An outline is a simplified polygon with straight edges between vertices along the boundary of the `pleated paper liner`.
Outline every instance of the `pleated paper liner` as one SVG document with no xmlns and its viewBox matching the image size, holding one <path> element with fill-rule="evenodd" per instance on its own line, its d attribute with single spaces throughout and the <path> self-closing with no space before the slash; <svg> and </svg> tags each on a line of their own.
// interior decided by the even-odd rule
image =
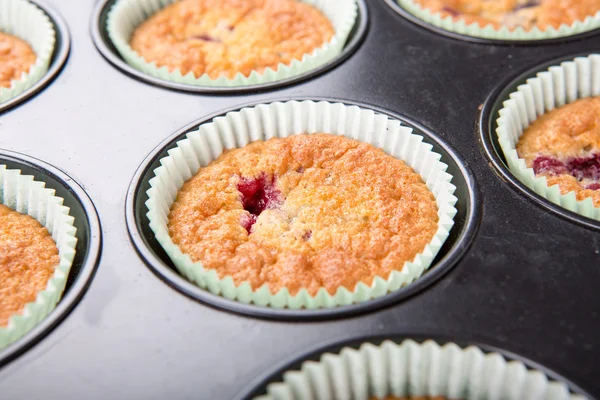
<svg viewBox="0 0 600 400">
<path fill-rule="evenodd" d="M 412 0 L 395 0 L 401 7 L 414 16 L 427 23 L 450 32 L 483 39 L 517 41 L 527 41 L 552 39 L 571 36 L 579 34 L 600 28 L 600 11 L 593 16 L 589 16 L 582 21 L 575 21 L 572 25 L 565 24 L 561 25 L 558 29 L 550 27 L 545 30 L 535 27 L 527 31 L 520 26 L 512 30 L 507 27 L 502 27 L 497 29 L 490 25 L 482 26 L 476 22 L 468 24 L 459 18 L 454 18 L 451 16 L 443 16 L 438 12 L 433 12 Z"/>
<path fill-rule="evenodd" d="M 0 31 L 17 37 L 27 42 L 32 48 L 36 55 L 36 61 L 30 68 L 29 73 L 23 73 L 20 79 L 12 81 L 10 88 L 0 87 L 0 104 L 21 94 L 37 83 L 47 72 L 54 49 L 56 39 L 53 25 L 48 16 L 38 7 L 26 0 L 0 0 Z"/>
<path fill-rule="evenodd" d="M 45 290 L 38 293 L 36 299 L 25 306 L 21 313 L 13 315 L 9 320 L 8 325 L 0 328 L 0 349 L 19 339 L 44 319 L 55 308 L 63 293 L 75 254 L 75 248 L 77 241 L 73 217 L 69 215 L 70 208 L 63 206 L 63 198 L 55 196 L 55 190 L 45 188 L 45 183 L 34 180 L 33 176 L 21 175 L 21 170 L 9 169 L 4 165 L 0 165 L 0 203 L 20 213 L 28 215 L 34 218 L 47 228 L 58 248 L 60 261 L 53 275 L 49 280 Z"/>
<path fill-rule="evenodd" d="M 269 384 L 266 395 L 255 397 L 254 400 L 368 400 L 373 397 L 382 398 L 389 396 L 405 397 L 430 396 L 439 396 L 451 399 L 476 400 L 523 400 L 528 399 L 561 400 L 585 400 L 583 396 L 572 394 L 566 384 L 551 380 L 544 372 L 528 369 L 523 362 L 506 360 L 500 353 L 486 353 L 474 346 L 463 348 L 451 342 L 442 346 L 431 340 L 420 343 L 407 339 L 400 343 L 385 341 L 379 346 L 368 343 L 363 344 L 357 349 L 345 347 L 338 354 L 324 353 L 318 361 L 305 361 L 299 370 L 284 372 L 283 381 Z"/>
<path fill-rule="evenodd" d="M 318 8 L 329 20 L 333 25 L 335 32 L 333 38 L 326 44 L 306 55 L 300 60 L 295 60 L 289 65 L 280 63 L 276 69 L 268 68 L 262 73 L 254 71 L 248 76 L 239 73 L 232 79 L 221 77 L 212 80 L 207 74 L 197 77 L 191 72 L 183 76 L 180 70 L 169 71 L 168 67 L 158 67 L 155 62 L 146 60 L 132 49 L 129 44 L 130 39 L 136 27 L 155 13 L 178 0 L 120 0 L 115 3 L 108 16 L 107 23 L 108 35 L 118 51 L 127 63 L 142 72 L 151 76 L 171 82 L 198 86 L 221 87 L 240 87 L 261 84 L 278 81 L 297 76 L 314 69 L 332 60 L 341 53 L 358 16 L 358 6 L 355 0 L 298 0 Z"/>
<path fill-rule="evenodd" d="M 581 98 L 600 95 L 600 54 L 593 54 L 587 57 L 579 57 L 552 67 L 545 71 L 539 73 L 533 78 L 528 79 L 526 83 L 518 87 L 503 104 L 503 108 L 499 110 L 496 131 L 499 142 L 511 172 L 528 187 L 544 198 L 569 210 L 589 218 L 600 220 L 600 208 L 594 206 L 592 199 L 577 200 L 574 192 L 570 192 L 564 195 L 560 193 L 559 185 L 548 186 L 545 176 L 536 176 L 532 168 L 527 167 L 524 159 L 520 158 L 516 150 L 516 146 L 525 129 L 536 119 L 547 112 Z"/>
<path fill-rule="evenodd" d="M 314 309 L 359 303 L 382 296 L 409 284 L 420 277 L 429 267 L 446 239 L 454 223 L 456 196 L 451 174 L 446 173 L 447 165 L 440 161 L 441 156 L 432 151 L 432 146 L 423 142 L 423 137 L 412 133 L 412 129 L 404 126 L 398 121 L 370 110 L 338 103 L 303 101 L 290 101 L 259 105 L 228 113 L 202 125 L 177 143 L 177 147 L 170 150 L 168 156 L 161 159 L 161 166 L 154 171 L 155 175 L 150 181 L 147 203 L 150 226 L 159 242 L 182 275 L 202 288 L 231 300 L 276 308 L 304 309 Z M 436 200 L 439 219 L 437 231 L 429 244 L 411 262 L 406 262 L 400 270 L 393 271 L 387 279 L 376 277 L 371 286 L 360 282 L 352 292 L 342 287 L 332 296 L 323 288 L 313 297 L 304 288 L 293 297 L 285 287 L 273 295 L 266 284 L 256 290 L 252 289 L 248 281 L 236 286 L 231 277 L 220 278 L 215 270 L 205 269 L 199 261 L 195 263 L 174 244 L 169 235 L 168 216 L 178 192 L 186 181 L 196 174 L 200 167 L 206 166 L 226 149 L 241 147 L 253 141 L 299 134 L 311 134 L 320 132 L 341 135 L 370 144 L 403 161 L 419 173 Z"/>
</svg>

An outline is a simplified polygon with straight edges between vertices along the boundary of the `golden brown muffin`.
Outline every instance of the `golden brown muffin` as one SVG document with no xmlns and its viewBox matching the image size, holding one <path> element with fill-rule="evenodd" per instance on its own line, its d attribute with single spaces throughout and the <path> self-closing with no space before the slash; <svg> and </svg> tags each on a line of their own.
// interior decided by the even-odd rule
<svg viewBox="0 0 600 400">
<path fill-rule="evenodd" d="M 319 10 L 305 3 L 295 0 L 183 0 L 166 7 L 137 27 L 132 36 L 130 47 L 149 62 L 156 62 L 158 67 L 167 66 L 170 71 L 179 70 L 185 75 L 191 71 L 197 78 L 206 73 L 213 79 L 220 77 L 234 78 L 238 72 L 247 77 L 253 71 L 261 73 L 269 67 L 275 70 L 280 63 L 289 65 L 294 60 L 300 60 L 305 54 L 309 54 L 329 41 L 334 33 L 331 23 Z"/>
<path fill-rule="evenodd" d="M 528 31 L 536 26 L 543 31 L 551 27 L 558 29 L 562 24 L 570 25 L 577 21 L 583 21 L 586 17 L 595 15 L 600 9 L 600 0 L 413 0 L 428 10 L 439 13 L 443 16 L 452 16 L 454 20 L 462 20 L 468 24 L 477 22 L 482 28 L 490 24 L 496 29 L 506 26 L 510 29 L 521 27 Z"/>
<path fill-rule="evenodd" d="M 31 47 L 24 41 L 14 36 L 0 32 L 0 87 L 11 88 L 11 81 L 21 79 L 22 74 L 29 72 L 30 67 L 36 62 L 36 56 Z"/>
<path fill-rule="evenodd" d="M 401 269 L 405 261 L 412 260 L 432 239 L 437 229 L 437 202 L 418 174 L 401 161 L 368 144 L 329 134 L 310 134 L 254 142 L 244 147 L 226 152 L 185 183 L 179 193 L 169 215 L 169 230 L 174 243 L 195 262 L 201 261 L 205 268 L 216 270 L 221 278 L 231 276 L 236 284 L 248 281 L 255 290 L 266 283 L 273 294 L 285 286 L 293 296 L 303 287 L 313 296 L 322 286 L 333 295 L 341 285 L 352 292 L 359 281 L 370 285 L 375 276 L 388 277 L 391 271 Z"/>
<path fill-rule="evenodd" d="M 546 113 L 533 122 L 524 132 L 517 145 L 517 152 L 520 158 L 524 159 L 528 167 L 533 168 L 536 175 L 546 176 L 549 186 L 558 184 L 562 195 L 574 190 L 578 201 L 590 197 L 596 206 L 600 206 L 600 97 L 581 99 L 569 104 Z"/>
<path fill-rule="evenodd" d="M 35 300 L 38 293 L 46 288 L 48 282 L 59 263 L 59 255 L 57 246 L 48 231 L 35 219 L 12 210 L 5 206 L 0 204 L 0 327 L 6 326 L 11 316 L 21 312 L 26 304 Z"/>
</svg>

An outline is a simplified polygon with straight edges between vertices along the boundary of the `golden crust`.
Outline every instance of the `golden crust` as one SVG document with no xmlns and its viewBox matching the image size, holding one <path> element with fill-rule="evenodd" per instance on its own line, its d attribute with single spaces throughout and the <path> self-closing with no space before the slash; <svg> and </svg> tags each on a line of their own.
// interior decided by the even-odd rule
<svg viewBox="0 0 600 400">
<path fill-rule="evenodd" d="M 401 269 L 405 261 L 412 260 L 431 240 L 437 230 L 438 215 L 435 199 L 418 174 L 402 162 L 369 145 L 342 137 L 325 134 L 312 134 L 252 143 L 242 148 L 226 152 L 185 183 L 178 195 L 169 215 L 170 234 L 174 242 L 195 261 L 201 261 L 206 268 L 215 269 L 221 278 L 231 276 L 237 285 L 247 280 L 255 290 L 266 283 L 273 293 L 286 286 L 292 295 L 305 287 L 312 296 L 323 286 L 332 295 L 341 285 L 352 291 L 359 281 L 370 285 L 375 275 L 387 278 L 392 270 Z M 242 178 L 258 178 L 265 175 L 276 177 L 275 186 L 280 193 L 281 203 L 262 212 L 249 233 L 240 223 L 251 214 L 243 208 L 238 187 Z"/>
<path fill-rule="evenodd" d="M 536 120 L 525 130 L 516 147 L 519 157 L 524 159 L 528 167 L 532 168 L 536 157 L 549 155 L 562 160 L 575 157 L 579 157 L 600 152 L 600 97 L 581 99 L 551 111 L 543 115 Z M 565 173 L 555 175 L 545 172 L 539 174 L 547 177 L 548 185 L 552 186 L 558 184 L 562 194 L 574 191 L 578 200 L 590 197 L 596 206 L 600 206 L 600 190 L 594 190 L 586 189 L 587 182 L 578 181 L 575 177 Z"/>
<path fill-rule="evenodd" d="M 456 20 L 462 20 L 468 24 L 476 22 L 483 27 L 491 24 L 496 30 L 504 26 L 512 29 L 522 27 L 527 31 L 535 27 L 545 30 L 551 27 L 558 29 L 562 24 L 570 25 L 577 21 L 583 21 L 586 17 L 595 15 L 600 9 L 600 0 L 486 0 L 414 0 L 425 8 L 441 14 L 445 17 L 450 15 Z"/>
<path fill-rule="evenodd" d="M 156 63 L 159 67 L 166 66 L 172 71 L 179 69 L 184 75 L 192 71 L 197 78 L 206 73 L 213 79 L 223 76 L 232 79 L 238 72 L 247 77 L 253 70 L 262 73 L 267 68 L 277 69 L 280 62 L 289 65 L 294 59 L 299 60 L 330 40 L 334 33 L 331 23 L 319 10 L 305 3 L 294 0 L 183 0 L 166 7 L 137 27 L 131 39 L 131 47 L 147 61 Z"/>
<path fill-rule="evenodd" d="M 0 204 L 0 327 L 7 325 L 10 317 L 15 314 L 21 312 L 26 304 L 35 300 L 38 293 L 46 288 L 48 280 L 53 276 L 56 267 L 59 263 L 58 249 L 48 230 L 32 217 L 18 213 Z"/>
<path fill-rule="evenodd" d="M 0 87 L 11 88 L 11 81 L 21 79 L 22 74 L 29 72 L 30 67 L 36 62 L 36 55 L 28 44 L 24 41 L 14 36 L 0 32 Z"/>
</svg>

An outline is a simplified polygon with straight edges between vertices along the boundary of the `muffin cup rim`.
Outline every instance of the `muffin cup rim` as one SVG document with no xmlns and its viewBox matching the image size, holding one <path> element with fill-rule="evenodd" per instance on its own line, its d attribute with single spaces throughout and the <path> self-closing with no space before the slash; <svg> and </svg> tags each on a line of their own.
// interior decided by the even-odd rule
<svg viewBox="0 0 600 400">
<path fill-rule="evenodd" d="M 140 165 L 131 181 L 126 200 L 126 220 L 130 237 L 139 255 L 155 274 L 169 285 L 191 298 L 221 309 L 258 318 L 284 320 L 321 320 L 345 317 L 372 311 L 412 296 L 430 286 L 454 267 L 466 252 L 472 243 L 481 221 L 481 209 L 478 205 L 480 194 L 472 172 L 458 153 L 430 129 L 397 112 L 363 102 L 336 98 L 295 96 L 291 98 L 274 99 L 267 101 L 252 101 L 218 111 L 193 121 L 169 136 L 156 146 Z M 296 310 L 262 307 L 227 299 L 204 290 L 189 282 L 165 263 L 164 259 L 156 253 L 149 237 L 144 229 L 147 224 L 145 218 L 146 207 L 141 211 L 137 209 L 139 203 L 147 198 L 142 187 L 147 186 L 147 175 L 151 174 L 160 158 L 190 131 L 196 130 L 199 125 L 232 111 L 238 111 L 243 108 L 276 102 L 286 102 L 293 100 L 298 101 L 311 100 L 316 102 L 323 101 L 365 108 L 400 121 L 417 132 L 441 151 L 458 170 L 456 175 L 464 180 L 465 196 L 465 214 L 461 229 L 443 256 L 436 258 L 435 268 L 431 269 L 412 284 L 376 299 L 351 305 L 311 310 Z"/>
<path fill-rule="evenodd" d="M 234 78 L 219 77 L 215 79 L 209 78 L 206 73 L 199 77 L 195 77 L 192 72 L 183 76 L 179 70 L 170 71 L 166 66 L 158 67 L 154 61 L 149 62 L 130 47 L 129 39 L 115 42 L 111 28 L 111 23 L 115 9 L 122 0 L 108 0 L 99 3 L 92 17 L 99 20 L 104 8 L 110 3 L 105 23 L 108 41 L 114 47 L 119 58 L 128 68 L 118 67 L 131 74 L 131 69 L 138 71 L 134 75 L 151 83 L 175 89 L 194 91 L 200 90 L 209 92 L 250 91 L 274 86 L 291 83 L 311 77 L 342 61 L 350 55 L 358 46 L 366 34 L 368 24 L 367 17 L 368 13 L 366 3 L 362 0 L 344 0 L 352 3 L 354 7 L 351 17 L 346 20 L 343 29 L 339 32 L 335 32 L 331 40 L 315 49 L 310 53 L 305 53 L 301 60 L 294 59 L 290 64 L 279 63 L 276 69 L 268 68 L 262 73 L 253 72 L 247 77 L 238 72 Z M 358 28 L 360 34 L 356 43 L 353 38 L 349 43 L 352 33 Z M 352 45 L 350 51 L 345 51 L 349 44 Z M 100 51 L 106 56 L 104 50 L 99 47 Z M 93 30 L 96 34 L 96 28 L 93 23 Z M 111 56 L 110 61 L 117 65 Z M 95 39 L 97 47 L 100 40 Z M 327 52 L 333 52 L 328 57 Z M 318 63 L 310 67 L 311 63 Z M 128 0 L 132 1 L 144 1 L 142 0 Z M 308 0 L 298 0 L 304 2 Z"/>
<path fill-rule="evenodd" d="M 462 21 L 447 20 L 449 17 L 442 17 L 437 13 L 432 13 L 413 2 L 413 7 L 419 7 L 428 18 L 424 19 L 409 10 L 398 2 L 402 1 L 409 2 L 413 0 L 384 0 L 395 12 L 404 18 L 420 26 L 436 33 L 453 39 L 458 40 L 481 44 L 507 45 L 511 46 L 543 44 L 555 44 L 582 39 L 600 34 L 600 11 L 593 16 L 588 16 L 588 18 L 596 18 L 599 26 L 597 26 L 574 33 L 569 33 L 547 37 L 529 37 L 530 31 L 525 33 L 527 37 L 520 38 L 500 37 L 497 35 L 477 36 L 456 30 L 452 30 L 442 26 L 442 22 L 449 21 L 456 25 Z M 483 30 L 488 27 L 490 32 L 498 33 L 499 31 L 492 28 L 489 25 L 483 28 L 475 22 L 468 25 L 462 22 L 462 28 L 472 27 L 475 29 Z M 583 21 L 575 21 L 572 25 L 564 24 L 559 28 L 567 27 L 565 29 L 571 28 L 573 24 L 585 22 Z M 434 18 L 441 23 L 433 23 L 428 20 Z M 542 35 L 547 31 L 536 30 Z M 558 29 L 550 28 L 556 31 Z"/>
<path fill-rule="evenodd" d="M 344 348 L 358 349 L 366 343 L 378 346 L 388 341 L 398 344 L 408 340 L 421 344 L 425 342 L 432 341 L 440 346 L 444 346 L 448 344 L 454 344 L 463 349 L 472 346 L 478 348 L 485 354 L 495 353 L 499 354 L 508 361 L 516 361 L 524 364 L 527 370 L 538 370 L 555 381 L 564 383 L 570 389 L 570 393 L 586 397 L 590 400 L 594 398 L 584 388 L 539 362 L 535 361 L 529 357 L 504 348 L 498 343 L 493 343 L 481 337 L 469 338 L 457 338 L 455 333 L 444 333 L 437 330 L 408 330 L 383 334 L 354 335 L 349 337 L 330 339 L 312 345 L 303 350 L 298 350 L 288 355 L 265 372 L 258 374 L 247 384 L 245 389 L 236 394 L 233 400 L 251 400 L 262 393 L 262 389 L 266 389 L 269 384 L 281 381 L 285 373 L 289 371 L 297 371 L 302 364 L 308 361 L 317 361 L 326 354 L 339 355 Z"/>
</svg>

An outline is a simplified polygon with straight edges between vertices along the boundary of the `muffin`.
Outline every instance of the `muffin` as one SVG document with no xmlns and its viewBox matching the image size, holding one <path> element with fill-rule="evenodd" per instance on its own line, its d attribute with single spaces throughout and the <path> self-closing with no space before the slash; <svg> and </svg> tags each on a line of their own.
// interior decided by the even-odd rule
<svg viewBox="0 0 600 400">
<path fill-rule="evenodd" d="M 419 342 L 409 339 L 397 341 L 386 340 L 381 343 L 366 341 L 359 345 L 332 345 L 333 352 L 323 352 L 319 355 L 310 355 L 304 360 L 294 360 L 292 365 L 273 372 L 243 397 L 255 400 L 300 399 L 326 400 L 333 399 L 406 400 L 483 399 L 521 400 L 528 399 L 584 400 L 583 396 L 574 394 L 566 383 L 560 381 L 528 362 L 507 359 L 500 351 L 488 352 L 476 346 L 462 347 L 454 343 L 439 344 L 431 340 Z"/>
<path fill-rule="evenodd" d="M 28 0 L 0 0 L 0 11 L 1 15 L 0 22 L 0 105 L 28 90 L 43 78 L 49 68 L 56 40 L 56 34 L 54 27 L 47 14 Z"/>
<path fill-rule="evenodd" d="M 570 25 L 577 21 L 582 21 L 589 17 L 596 15 L 600 10 L 600 1 L 594 0 L 501 0 L 494 1 L 477 0 L 413 0 L 418 4 L 431 12 L 439 13 L 443 17 L 451 17 L 455 20 L 461 20 L 468 24 L 476 23 L 483 27 L 490 25 L 495 29 L 506 27 L 511 30 L 520 27 L 529 32 L 534 26 L 544 31 L 550 28 L 558 29 L 562 25 Z"/>
<path fill-rule="evenodd" d="M 254 290 L 266 285 L 273 294 L 286 287 L 292 296 L 305 288 L 312 297 L 323 287 L 332 295 L 342 286 L 352 292 L 360 281 L 370 286 L 376 276 L 387 279 L 392 270 L 399 269 L 424 249 L 437 231 L 438 211 L 434 197 L 418 174 L 403 162 L 370 145 L 336 135 L 310 134 L 254 142 L 244 147 L 225 152 L 184 184 L 169 214 L 169 231 L 174 243 L 195 262 L 201 262 L 205 268 L 216 270 L 221 278 L 232 277 L 236 286 L 247 281 Z"/>
<path fill-rule="evenodd" d="M 212 80 L 222 76 L 232 79 L 239 73 L 247 77 L 253 70 L 263 74 L 266 68 L 276 69 L 280 63 L 288 65 L 294 60 L 298 60 L 330 41 L 334 33 L 333 25 L 318 9 L 306 3 L 294 0 L 182 0 L 162 9 L 135 29 L 130 42 L 131 48 L 149 62 L 155 62 L 158 67 L 166 66 L 171 71 L 179 70 L 183 75 L 191 72 L 197 77 L 207 74 Z"/>
<path fill-rule="evenodd" d="M 29 72 L 30 68 L 36 62 L 36 56 L 31 47 L 24 41 L 14 36 L 0 32 L 0 87 L 10 88 L 12 81 L 21 79 L 22 75 Z"/>
<path fill-rule="evenodd" d="M 35 300 L 38 293 L 46 288 L 48 281 L 52 277 L 59 262 L 58 248 L 47 229 L 32 217 L 18 213 L 4 205 L 0 204 L 0 327 L 7 327 L 10 317 L 16 314 L 22 314 L 25 305 Z"/>
<path fill-rule="evenodd" d="M 263 307 L 302 309 L 330 308 L 364 302 L 384 296 L 414 282 L 430 267 L 452 228 L 456 212 L 453 180 L 441 158 L 423 138 L 397 120 L 365 108 L 335 103 L 308 101 L 262 104 L 229 112 L 203 123 L 176 142 L 153 172 L 147 201 L 149 225 L 156 240 L 181 274 L 201 288 L 231 300 Z"/>
<path fill-rule="evenodd" d="M 22 337 L 48 316 L 62 296 L 75 255 L 77 240 L 73 217 L 69 215 L 70 209 L 63 205 L 64 200 L 56 195 L 53 189 L 46 188 L 44 182 L 34 180 L 32 176 L 22 175 L 20 170 L 10 169 L 0 163 L 0 350 Z"/>
<path fill-rule="evenodd" d="M 283 80 L 306 73 L 333 59 L 341 53 L 352 30 L 358 15 L 357 0 L 257 0 L 166 0 L 159 2 L 149 2 L 145 0 L 117 0 L 107 16 L 107 32 L 113 44 L 126 62 L 143 73 L 164 80 L 187 85 L 213 87 L 238 87 L 262 84 Z"/>
<path fill-rule="evenodd" d="M 517 144 L 517 152 L 520 158 L 525 160 L 527 167 L 532 168 L 537 176 L 545 176 L 549 186 L 558 185 L 562 194 L 574 192 L 578 201 L 587 198 L 592 199 L 596 207 L 600 207 L 600 97 L 581 99 L 548 112 L 537 119 L 524 131 Z"/>
</svg>

